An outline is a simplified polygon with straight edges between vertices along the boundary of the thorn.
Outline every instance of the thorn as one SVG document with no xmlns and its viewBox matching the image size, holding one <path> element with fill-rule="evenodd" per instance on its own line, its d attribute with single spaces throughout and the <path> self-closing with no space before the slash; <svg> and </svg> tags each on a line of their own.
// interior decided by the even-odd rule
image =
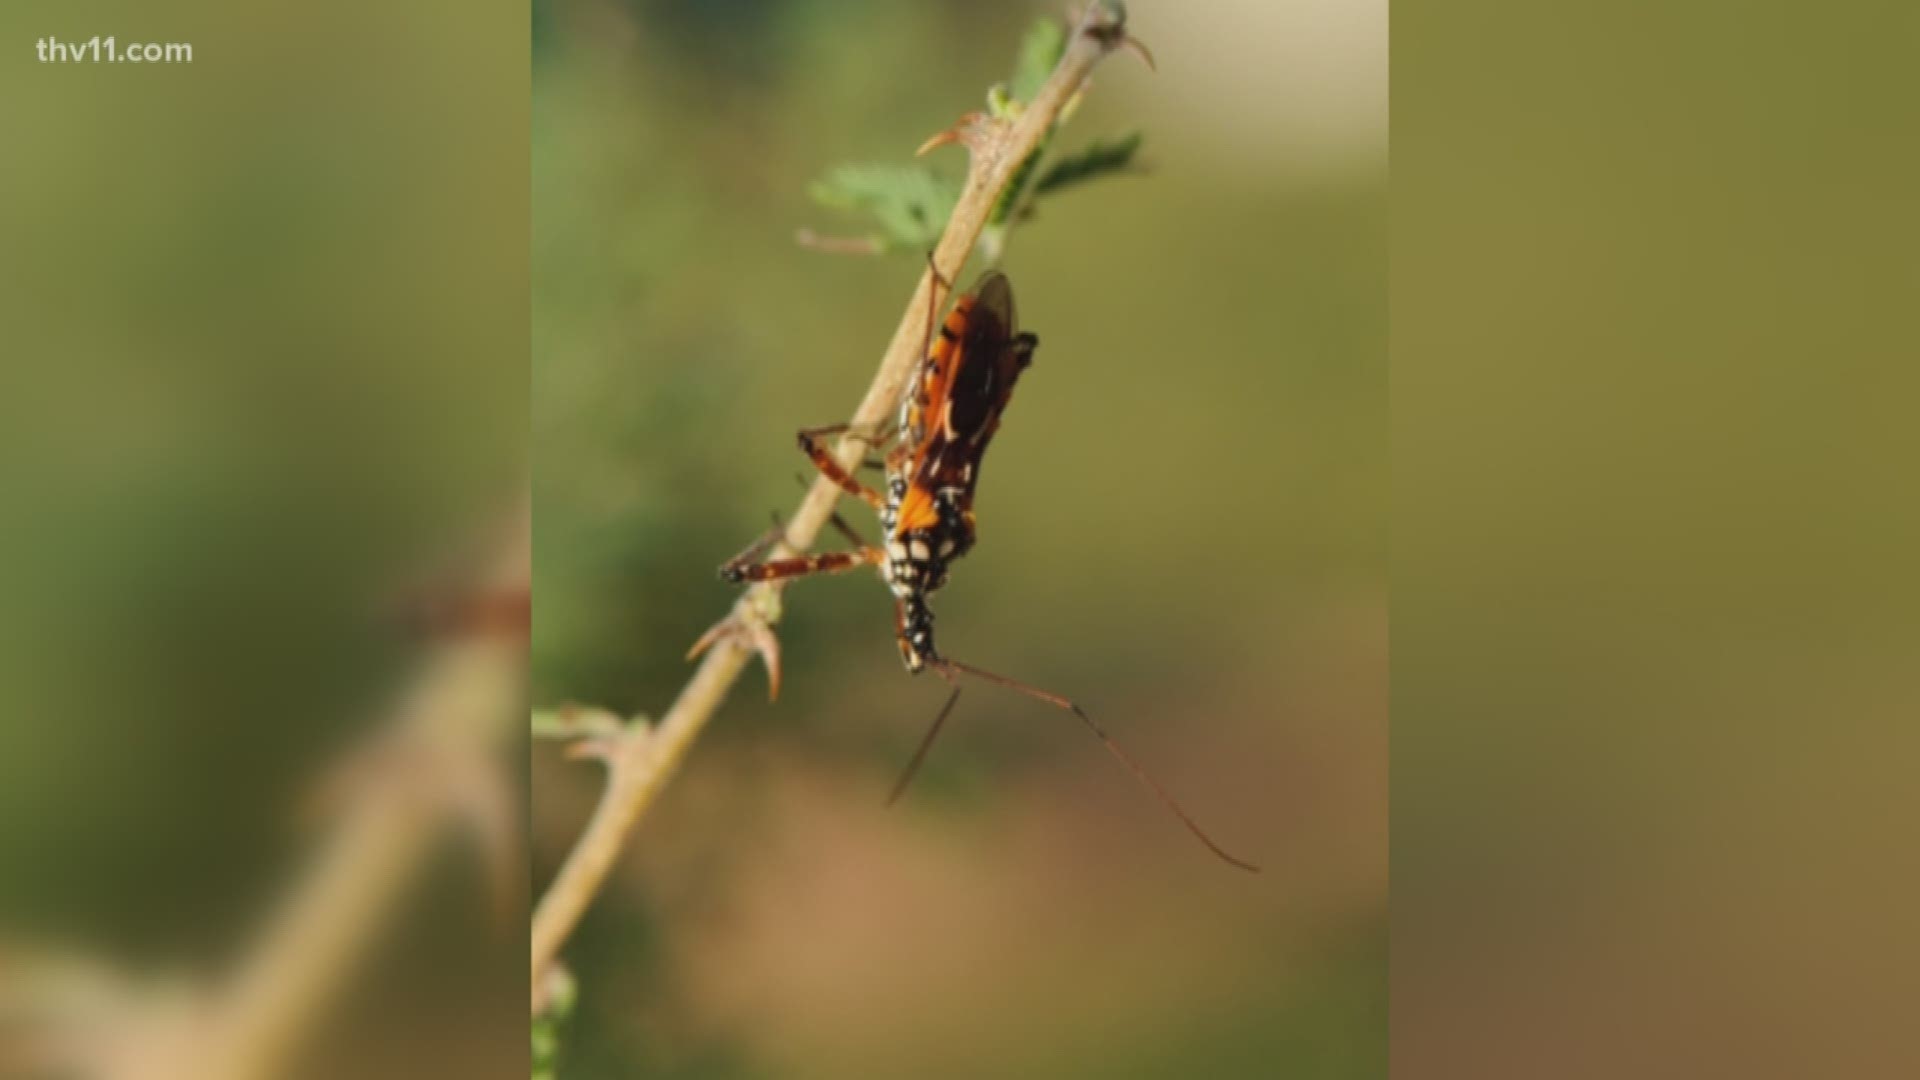
<svg viewBox="0 0 1920 1080">
<path fill-rule="evenodd" d="M 1005 121 L 997 121 L 985 113 L 975 111 L 964 114 L 952 127 L 929 138 L 916 150 L 915 155 L 922 156 L 939 147 L 957 143 L 966 147 L 970 154 L 979 152 L 996 127 L 1003 125 Z"/>
<path fill-rule="evenodd" d="M 652 721 L 642 714 L 625 721 L 607 710 L 565 705 L 556 715 L 564 726 L 549 728 L 543 736 L 566 741 L 561 754 L 570 761 L 594 760 L 610 767 L 627 747 L 644 742 L 652 735 Z M 535 737 L 541 737 L 543 732 L 536 728 Z"/>
<path fill-rule="evenodd" d="M 709 628 L 693 645 L 685 656 L 685 660 L 689 662 L 697 658 L 723 637 L 731 631 L 735 618 L 731 613 Z"/>
<path fill-rule="evenodd" d="M 648 730 L 637 726 L 624 735 L 601 735 L 582 738 L 570 744 L 565 750 L 563 756 L 570 760 L 580 761 L 591 760 L 599 762 L 610 767 L 624 745 L 635 739 L 644 738 Z"/>
<path fill-rule="evenodd" d="M 1145 44 L 1131 35 L 1126 35 L 1121 42 L 1121 47 L 1129 49 L 1137 54 L 1153 73 L 1157 74 L 1157 65 L 1152 54 Z"/>
<path fill-rule="evenodd" d="M 686 659 L 690 661 L 698 657 L 722 639 L 729 637 L 739 637 L 760 656 L 767 669 L 770 702 L 776 700 L 781 684 L 781 664 L 778 640 L 767 620 L 760 618 L 743 618 L 737 611 L 725 617 L 706 631 L 688 652 Z"/>
<path fill-rule="evenodd" d="M 955 130 L 951 129 L 938 133 L 924 141 L 915 151 L 916 157 L 925 155 L 933 150 L 959 141 L 959 137 Z"/>
<path fill-rule="evenodd" d="M 781 682 L 780 648 L 777 637 L 769 626 L 762 622 L 750 622 L 746 625 L 750 640 L 766 667 L 768 680 L 769 702 L 777 700 Z"/>
</svg>

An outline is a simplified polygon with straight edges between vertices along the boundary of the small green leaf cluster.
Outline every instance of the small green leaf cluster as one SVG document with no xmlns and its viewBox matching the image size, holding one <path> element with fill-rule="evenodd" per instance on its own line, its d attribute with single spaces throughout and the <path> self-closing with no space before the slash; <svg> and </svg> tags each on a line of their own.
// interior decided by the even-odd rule
<svg viewBox="0 0 1920 1080">
<path fill-rule="evenodd" d="M 943 176 L 924 165 L 843 164 L 809 186 L 809 196 L 821 206 L 866 216 L 872 227 L 855 237 L 813 242 L 821 248 L 867 252 L 907 252 L 919 257 L 934 245 L 959 198 L 963 182 L 959 178 Z M 1033 217 L 1036 201 L 1090 180 L 1129 173 L 1144 139 L 1139 131 L 1101 139 L 1042 166 L 1060 125 L 1072 117 L 1070 106 L 1034 151 L 1020 164 L 990 217 L 980 244 L 990 262 L 997 262 L 1010 228 Z M 1042 87 L 1066 50 L 1067 31 L 1061 22 L 1047 18 L 1036 21 L 1023 38 L 1011 79 L 988 90 L 988 113 L 999 119 L 1016 118 Z"/>
</svg>

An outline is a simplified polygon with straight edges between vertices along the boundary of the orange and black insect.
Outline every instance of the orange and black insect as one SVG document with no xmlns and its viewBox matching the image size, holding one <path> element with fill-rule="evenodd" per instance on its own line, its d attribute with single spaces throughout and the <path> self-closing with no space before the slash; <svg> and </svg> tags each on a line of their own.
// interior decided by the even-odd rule
<svg viewBox="0 0 1920 1080">
<path fill-rule="evenodd" d="M 821 440 L 849 429 L 846 424 L 800 431 L 799 446 L 821 473 L 875 510 L 885 531 L 884 547 L 869 546 L 836 513 L 833 522 L 855 549 L 755 562 L 783 531 L 777 529 L 720 569 L 728 582 L 765 582 L 874 566 L 895 596 L 897 644 L 909 673 L 932 669 L 955 687 L 894 788 L 890 802 L 904 791 L 959 697 L 958 675 L 967 675 L 1011 689 L 1074 714 L 1217 856 L 1244 870 L 1258 869 L 1217 846 L 1181 807 L 1074 702 L 1061 696 L 946 657 L 935 648 L 930 597 L 947 583 L 951 564 L 972 549 L 976 534 L 973 504 L 983 459 L 1021 374 L 1031 365 L 1038 338 L 1017 330 L 1011 286 L 1004 274 L 988 272 L 969 295 L 960 297 L 926 350 L 919 375 L 906 394 L 893 430 L 873 444 L 890 447 L 885 458 L 886 491 L 876 491 L 840 465 Z"/>
</svg>

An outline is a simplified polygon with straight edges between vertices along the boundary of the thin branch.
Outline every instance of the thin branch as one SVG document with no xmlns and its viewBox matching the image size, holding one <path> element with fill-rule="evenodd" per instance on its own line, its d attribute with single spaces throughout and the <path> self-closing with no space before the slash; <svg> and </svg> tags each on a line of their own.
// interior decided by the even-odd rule
<svg viewBox="0 0 1920 1080">
<path fill-rule="evenodd" d="M 624 843 L 758 650 L 750 628 L 765 628 L 779 619 L 781 594 L 777 582 L 751 587 L 736 603 L 726 619 L 741 631 L 720 636 L 657 727 L 622 747 L 610 760 L 610 778 L 590 821 L 535 910 L 530 937 L 533 1010 L 539 1012 L 544 973 L 603 884 Z M 967 180 L 933 256 L 933 265 L 953 276 L 964 266 L 1014 171 L 1042 140 L 1098 62 L 1116 49 L 1135 46 L 1125 32 L 1125 11 L 1116 0 L 1095 0 L 1082 16 L 1056 69 L 1018 118 L 1010 122 L 972 113 L 921 149 L 959 141 L 971 154 Z M 934 291 L 940 288 L 931 270 L 922 274 L 870 386 L 851 419 L 851 432 L 836 445 L 835 456 L 848 469 L 861 460 L 869 444 L 856 433 L 876 430 L 892 414 L 921 358 L 928 313 L 942 299 Z M 784 546 L 795 553 L 807 549 L 834 511 L 841 490 L 829 480 L 816 478 L 787 526 Z"/>
</svg>

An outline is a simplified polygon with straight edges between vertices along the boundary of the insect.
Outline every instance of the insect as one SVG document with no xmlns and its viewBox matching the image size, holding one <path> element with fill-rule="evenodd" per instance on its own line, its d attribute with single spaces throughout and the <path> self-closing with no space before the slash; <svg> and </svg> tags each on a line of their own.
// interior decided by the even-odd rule
<svg viewBox="0 0 1920 1080">
<path fill-rule="evenodd" d="M 959 298 L 933 338 L 934 309 L 928 311 L 928 343 L 919 372 L 905 395 L 892 430 L 870 441 L 886 447 L 884 493 L 866 485 L 831 454 L 822 439 L 851 429 L 845 424 L 799 431 L 798 445 L 819 472 L 876 512 L 886 535 L 882 547 L 868 544 L 836 513 L 831 522 L 855 546 L 851 549 L 754 562 L 783 534 L 780 526 L 721 568 L 721 577 L 732 583 L 776 581 L 873 566 L 894 595 L 896 642 L 909 673 L 931 669 L 954 687 L 891 793 L 890 804 L 904 792 L 958 699 L 962 674 L 1003 687 L 1074 714 L 1203 844 L 1228 863 L 1248 871 L 1258 869 L 1219 847 L 1157 782 L 1071 699 L 944 656 L 935 646 L 930 597 L 947 584 L 952 564 L 972 549 L 976 536 L 974 499 L 984 457 L 1019 378 L 1032 363 L 1038 340 L 1034 333 L 1017 331 L 1011 286 L 1005 275 L 988 271 L 970 294 Z"/>
</svg>

